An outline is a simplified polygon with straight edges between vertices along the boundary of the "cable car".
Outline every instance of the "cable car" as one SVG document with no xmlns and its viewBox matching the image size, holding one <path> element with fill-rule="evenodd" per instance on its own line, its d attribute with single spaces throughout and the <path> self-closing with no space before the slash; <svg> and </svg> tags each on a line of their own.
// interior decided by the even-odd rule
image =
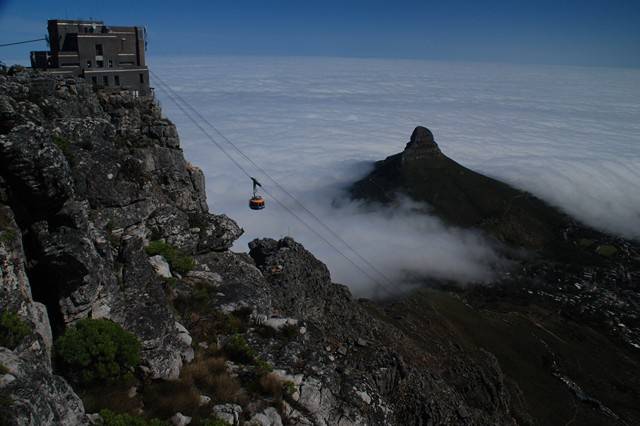
<svg viewBox="0 0 640 426">
<path fill-rule="evenodd" d="M 253 185 L 253 196 L 249 201 L 249 205 L 250 209 L 255 210 L 261 210 L 265 208 L 265 201 L 263 197 L 257 194 L 257 187 L 263 187 L 255 178 L 251 177 Z"/>
</svg>

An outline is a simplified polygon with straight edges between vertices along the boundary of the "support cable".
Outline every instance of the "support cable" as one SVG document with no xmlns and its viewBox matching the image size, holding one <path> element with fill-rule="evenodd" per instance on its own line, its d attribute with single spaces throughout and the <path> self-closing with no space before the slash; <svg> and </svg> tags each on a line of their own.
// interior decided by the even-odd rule
<svg viewBox="0 0 640 426">
<path fill-rule="evenodd" d="M 38 38 L 40 39 L 35 39 L 22 41 L 9 43 L 0 44 L 0 47 L 4 47 L 8 46 L 15 45 L 30 43 L 40 41 L 44 41 L 47 39 L 45 38 Z"/>
<path fill-rule="evenodd" d="M 197 117 L 208 125 L 223 139 L 230 145 L 246 160 L 250 163 L 261 173 L 274 183 L 276 187 L 286 194 L 290 198 L 328 232 L 352 252 L 366 265 L 382 277 L 385 281 L 391 285 L 393 284 L 392 280 L 379 270 L 370 262 L 356 251 L 355 248 L 329 226 L 320 218 L 315 213 L 309 209 L 301 202 L 289 191 L 285 188 L 274 178 L 258 164 L 247 155 L 235 144 L 220 131 L 220 130 L 198 111 L 191 106 L 184 98 L 177 93 L 153 71 L 149 71 L 155 78 L 171 91 L 173 95 L 189 108 Z"/>
<path fill-rule="evenodd" d="M 278 205 L 289 213 L 307 228 L 338 253 L 342 257 L 376 284 L 380 290 L 381 288 L 390 295 L 394 295 L 389 289 L 344 253 L 323 235 L 310 225 L 301 217 L 277 198 L 277 197 L 264 188 L 263 191 L 273 199 Z M 222 151 L 224 155 L 230 159 L 247 177 L 251 178 L 251 175 L 243 165 L 239 162 L 202 126 L 198 122 L 184 106 L 173 95 L 169 90 L 171 90 L 165 82 L 158 79 L 158 81 L 167 95 L 193 124 L 214 144 Z M 158 77 L 153 73 L 154 77 Z"/>
</svg>

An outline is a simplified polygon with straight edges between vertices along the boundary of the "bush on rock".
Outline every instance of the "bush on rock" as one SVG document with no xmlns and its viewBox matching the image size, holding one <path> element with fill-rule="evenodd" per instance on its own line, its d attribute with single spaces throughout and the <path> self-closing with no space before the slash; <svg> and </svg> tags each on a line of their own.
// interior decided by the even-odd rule
<svg viewBox="0 0 640 426">
<path fill-rule="evenodd" d="M 149 243 L 145 250 L 149 256 L 159 255 L 163 256 L 168 263 L 172 271 L 176 272 L 183 275 L 192 270 L 195 266 L 195 260 L 190 256 L 185 254 L 177 248 L 161 240 L 157 240 Z"/>
<path fill-rule="evenodd" d="M 131 375 L 131 371 L 137 366 L 140 360 L 140 344 L 135 336 L 121 328 L 118 324 L 108 320 L 82 319 L 69 329 L 56 341 L 56 354 L 66 376 L 79 383 L 86 384 L 101 380 L 114 381 L 126 378 Z"/>
<path fill-rule="evenodd" d="M 0 346 L 6 347 L 12 350 L 16 348 L 22 341 L 25 337 L 31 333 L 29 325 L 25 322 L 14 312 L 4 311 L 0 317 Z"/>
</svg>

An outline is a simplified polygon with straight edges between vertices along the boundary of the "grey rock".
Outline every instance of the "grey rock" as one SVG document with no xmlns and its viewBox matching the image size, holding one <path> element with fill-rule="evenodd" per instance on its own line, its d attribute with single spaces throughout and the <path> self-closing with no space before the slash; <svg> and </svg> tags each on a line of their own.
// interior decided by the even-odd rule
<svg viewBox="0 0 640 426">
<path fill-rule="evenodd" d="M 171 421 L 174 426 L 185 426 L 191 423 L 192 419 L 192 417 L 186 416 L 181 413 L 176 413 L 175 415 L 171 417 Z"/>
<path fill-rule="evenodd" d="M 160 255 L 150 256 L 148 259 L 154 270 L 160 277 L 167 278 L 171 278 L 172 276 L 169 265 L 165 259 Z"/>
<path fill-rule="evenodd" d="M 16 424 L 60 425 L 83 425 L 87 423 L 82 402 L 63 378 L 53 374 L 51 367 L 51 349 L 52 335 L 48 315 L 42 304 L 33 301 L 30 283 L 25 270 L 26 259 L 21 241 L 21 234 L 10 208 L 0 202 L 0 215 L 3 225 L 0 231 L 0 312 L 16 312 L 23 321 L 27 322 L 32 332 L 14 349 L 0 347 L 0 364 L 7 368 L 8 374 L 0 375 L 0 394 L 11 399 L 11 420 Z M 0 180 L 0 194 L 4 190 Z M 3 409 L 2 416 L 7 414 Z"/>
<path fill-rule="evenodd" d="M 22 351 L 16 353 L 0 346 L 0 364 L 4 365 L 12 373 L 2 377 L 13 376 L 12 380 L 2 380 L 0 387 L 0 393 L 11 398 L 11 415 L 15 424 L 59 425 L 70 426 L 87 424 L 82 402 L 65 380 L 53 374 L 44 366 Z"/>
<path fill-rule="evenodd" d="M 209 404 L 211 401 L 211 397 L 204 395 L 200 395 L 199 400 L 199 405 L 202 406 Z"/>
<path fill-rule="evenodd" d="M 251 417 L 251 418 L 247 424 L 253 426 L 283 426 L 282 420 L 277 410 L 273 407 L 268 407 L 260 413 L 258 413 Z"/>
<path fill-rule="evenodd" d="M 3 170 L 2 174 L 12 189 L 12 193 L 24 203 L 34 207 L 26 213 L 36 219 L 54 212 L 61 208 L 65 201 L 73 196 L 73 182 L 70 169 L 65 157 L 62 152 L 53 142 L 49 132 L 45 129 L 32 123 L 28 123 L 12 129 L 8 135 L 0 135 L 0 166 Z"/>
<path fill-rule="evenodd" d="M 88 423 L 91 425 L 101 425 L 103 421 L 102 418 L 99 413 L 93 413 L 91 414 L 87 414 Z"/>
<path fill-rule="evenodd" d="M 238 426 L 240 423 L 240 418 L 242 411 L 242 407 L 236 404 L 220 404 L 212 407 L 212 414 L 216 417 L 226 422 L 232 426 Z"/>
</svg>

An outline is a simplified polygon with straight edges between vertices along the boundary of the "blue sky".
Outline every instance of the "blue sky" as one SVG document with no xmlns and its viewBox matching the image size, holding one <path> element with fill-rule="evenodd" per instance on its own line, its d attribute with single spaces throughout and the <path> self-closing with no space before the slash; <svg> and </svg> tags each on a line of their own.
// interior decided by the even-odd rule
<svg viewBox="0 0 640 426">
<path fill-rule="evenodd" d="M 349 0 L 334 1 L 266 0 L 198 1 L 166 2 L 142 0 L 88 0 L 82 1 L 0 0 L 0 43 L 37 37 L 44 33 L 47 18 L 98 18 L 114 24 L 132 24 L 147 25 L 150 36 L 150 54 L 165 55 L 186 54 L 379 57 L 451 60 L 640 67 L 640 0 L 556 0 L 552 1 L 486 0 L 411 1 Z M 0 49 L 0 59 L 26 58 L 28 50 L 46 47 L 43 43 Z"/>
</svg>

